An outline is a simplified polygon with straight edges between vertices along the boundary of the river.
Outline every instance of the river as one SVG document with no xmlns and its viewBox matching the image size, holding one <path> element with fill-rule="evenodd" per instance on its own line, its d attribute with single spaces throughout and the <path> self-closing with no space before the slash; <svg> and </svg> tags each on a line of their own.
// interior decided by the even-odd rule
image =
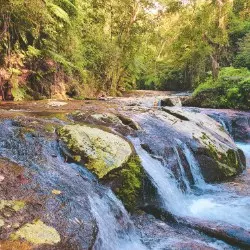
<svg viewBox="0 0 250 250">
<path fill-rule="evenodd" d="M 127 138 L 133 145 L 140 158 L 144 169 L 149 179 L 157 192 L 158 202 L 150 205 L 153 209 L 146 210 L 141 214 L 130 215 L 114 194 L 108 187 L 104 187 L 88 170 L 73 163 L 67 164 L 61 154 L 56 137 L 50 139 L 36 134 L 21 137 L 17 136 L 25 125 L 20 121 L 24 117 L 31 122 L 38 118 L 41 125 L 46 119 L 41 114 L 44 110 L 27 109 L 23 106 L 8 111 L 4 110 L 0 126 L 0 153 L 1 157 L 23 166 L 34 181 L 29 185 L 27 189 L 36 189 L 37 192 L 47 196 L 50 189 L 60 189 L 65 196 L 62 200 L 58 198 L 55 202 L 50 201 L 46 206 L 46 210 L 49 215 L 51 225 L 56 225 L 57 221 L 53 216 L 57 213 L 62 224 L 68 221 L 67 232 L 68 237 L 74 237 L 81 247 L 71 249 L 86 249 L 90 247 L 97 250 L 156 249 L 249 249 L 250 243 L 250 113 L 231 110 L 220 110 L 189 108 L 181 108 L 189 123 L 191 115 L 200 114 L 208 116 L 220 123 L 226 134 L 223 143 L 233 143 L 244 152 L 247 168 L 237 177 L 226 181 L 209 183 L 205 177 L 196 154 L 192 147 L 194 142 L 186 137 L 185 117 L 181 114 L 182 124 L 182 130 L 178 133 L 179 128 L 172 119 L 175 129 L 171 126 L 166 125 L 165 112 L 159 105 L 159 97 L 153 97 L 137 99 L 133 97 L 111 100 L 112 105 L 118 105 L 118 110 L 129 116 L 140 125 L 140 130 L 133 134 L 126 134 Z M 58 125 L 66 123 L 57 117 L 55 121 Z M 62 211 L 58 212 L 57 208 L 60 204 L 64 206 Z M 213 133 L 213 128 L 208 125 L 207 129 L 209 133 Z M 151 149 L 145 149 L 146 143 Z"/>
</svg>

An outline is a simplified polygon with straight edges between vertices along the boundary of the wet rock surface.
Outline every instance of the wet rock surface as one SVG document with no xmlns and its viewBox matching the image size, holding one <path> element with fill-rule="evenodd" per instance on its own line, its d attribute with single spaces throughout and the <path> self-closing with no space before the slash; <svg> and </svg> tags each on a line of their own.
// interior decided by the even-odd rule
<svg viewBox="0 0 250 250">
<path fill-rule="evenodd" d="M 1 173 L 5 178 L 1 184 L 1 199 L 9 201 L 2 211 L 4 224 L 1 230 L 1 242 L 14 241 L 25 239 L 24 235 L 28 228 L 37 223 L 48 233 L 42 233 L 42 237 L 48 235 L 48 238 L 42 240 L 36 233 L 33 238 L 39 242 L 37 249 L 86 249 L 91 248 L 97 238 L 98 230 L 96 219 L 92 212 L 90 198 L 95 196 L 102 200 L 107 201 L 117 214 L 117 219 L 122 218 L 123 214 L 113 201 L 107 194 L 109 190 L 99 185 L 93 175 L 85 169 L 75 164 L 66 164 L 60 153 L 59 146 L 55 134 L 50 134 L 48 138 L 45 133 L 37 127 L 36 132 L 27 131 L 20 133 L 26 121 L 22 122 L 22 119 L 1 121 L 0 128 L 1 147 L 0 152 L 1 157 L 7 158 L 10 160 L 1 160 L 1 165 L 0 169 Z M 24 202 L 26 206 L 16 212 L 14 208 L 9 202 Z M 29 245 L 34 245 L 34 240 L 28 238 Z M 50 238 L 52 231 L 54 235 L 53 239 Z M 30 122 L 38 121 L 30 118 Z M 49 247 L 49 242 L 54 244 Z M 53 192 L 57 190 L 61 192 Z"/>
<path fill-rule="evenodd" d="M 120 167 L 127 162 L 132 153 L 132 149 L 129 143 L 124 139 L 119 136 L 101 129 L 88 126 L 84 125 L 67 125 L 57 130 L 60 138 L 66 145 L 70 151 L 74 154 L 73 158 L 78 162 L 84 161 L 87 168 L 101 178 L 107 174 L 112 170 Z"/>
<path fill-rule="evenodd" d="M 162 220 L 157 219 L 151 215 L 144 214 L 139 216 L 134 217 L 133 220 L 136 226 L 140 230 L 142 237 L 149 249 L 164 249 L 168 250 L 175 249 L 181 250 L 182 249 L 202 250 L 223 249 L 232 250 L 236 248 L 214 238 L 207 237 L 206 235 L 199 232 L 194 229 L 176 224 L 163 222 Z"/>
<path fill-rule="evenodd" d="M 169 162 L 164 163 L 172 167 L 178 176 L 177 162 L 176 157 L 180 157 L 183 163 L 184 167 L 188 169 L 187 161 L 180 151 L 184 144 L 186 144 L 196 156 L 202 170 L 202 172 L 206 181 L 212 182 L 224 180 L 241 173 L 245 167 L 245 160 L 243 155 L 238 153 L 238 149 L 231 137 L 223 130 L 222 126 L 213 119 L 206 115 L 185 110 L 178 108 L 165 108 L 161 109 L 157 109 L 141 112 L 141 109 L 128 110 L 127 115 L 133 118 L 142 128 L 138 133 L 141 142 L 151 154 L 160 156 Z M 187 173 L 191 171 L 187 169 Z"/>
<path fill-rule="evenodd" d="M 108 98 L 104 101 L 91 100 L 85 101 L 68 101 L 64 106 L 50 105 L 44 101 L 25 103 L 10 103 L 0 104 L 0 131 L 0 248 L 5 250 L 10 249 L 56 249 L 60 250 L 91 249 L 102 250 L 133 249 L 248 249 L 249 243 L 248 211 L 245 205 L 249 203 L 249 169 L 234 180 L 230 178 L 243 171 L 244 160 L 233 140 L 237 138 L 247 143 L 249 125 L 247 112 L 228 114 L 221 116 L 222 112 L 172 107 L 158 108 L 160 98 L 153 95 L 149 97 L 112 99 Z M 114 169 L 100 181 L 85 167 L 85 162 L 73 163 L 67 158 L 56 131 L 64 126 L 85 126 L 101 130 L 121 138 L 131 147 L 132 155 L 125 160 L 118 172 Z M 191 204 L 190 217 L 185 213 L 181 216 L 171 213 L 165 208 L 163 199 L 154 180 L 142 167 L 138 160 L 132 145 L 127 142 L 140 139 L 139 144 L 152 162 L 155 172 L 160 165 L 168 170 L 162 174 L 163 182 L 175 180 L 179 191 L 183 193 L 181 199 L 183 209 L 188 209 Z M 204 191 L 198 184 L 196 170 L 192 164 L 199 166 L 205 181 L 231 180 L 226 183 L 210 186 L 204 182 Z M 136 210 L 131 220 L 123 205 L 111 191 L 110 186 L 126 206 L 132 205 Z M 218 118 L 218 114 L 223 120 L 233 121 L 232 132 Z M 214 212 L 214 220 L 205 216 L 208 210 Z M 225 211 L 230 211 L 233 218 L 228 218 Z M 243 221 L 233 221 L 236 214 Z M 148 214 L 154 214 L 157 210 L 158 219 Z M 43 237 L 37 232 L 44 231 Z M 227 220 L 233 224 L 226 223 L 222 220 Z M 173 197 L 180 198 L 174 192 Z M 222 219 L 218 224 L 219 215 Z M 124 196 L 129 203 L 125 203 Z M 229 206 L 222 209 L 229 202 Z M 141 209 L 145 211 L 138 214 Z M 217 206 L 216 199 L 220 202 Z M 30 228 L 33 234 L 29 234 Z M 25 237 L 28 231 L 29 237 Z"/>
<path fill-rule="evenodd" d="M 227 110 L 218 110 L 206 109 L 202 109 L 198 112 L 201 112 L 206 114 L 210 116 L 222 124 L 222 125 L 225 130 L 226 131 L 231 134 L 235 141 L 239 141 L 248 143 L 249 141 L 250 143 L 250 113 L 248 112 L 239 111 Z"/>
</svg>

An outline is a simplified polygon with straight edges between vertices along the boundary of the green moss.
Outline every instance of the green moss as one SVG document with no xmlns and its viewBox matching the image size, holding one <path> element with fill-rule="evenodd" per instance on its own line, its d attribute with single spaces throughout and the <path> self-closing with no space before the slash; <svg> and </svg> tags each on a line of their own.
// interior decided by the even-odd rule
<svg viewBox="0 0 250 250">
<path fill-rule="evenodd" d="M 69 125 L 64 127 L 57 130 L 57 132 L 62 141 L 65 143 L 70 152 L 70 156 L 72 160 L 82 163 L 86 167 L 100 178 L 102 178 L 108 173 L 112 170 L 121 167 L 128 159 L 132 152 L 130 144 L 125 140 L 119 136 L 109 132 L 107 132 L 98 128 L 82 125 Z"/>
<path fill-rule="evenodd" d="M 16 213 L 17 212 L 21 210 L 25 207 L 26 203 L 24 201 L 20 201 L 4 200 L 0 200 L 0 210 L 4 209 L 5 207 L 9 207 L 13 209 Z"/>
<path fill-rule="evenodd" d="M 229 149 L 225 154 L 218 152 L 216 148 L 213 144 L 209 143 L 209 150 L 210 154 L 218 163 L 218 165 L 223 171 L 227 176 L 231 176 L 235 175 L 238 171 L 237 169 L 241 168 L 240 167 L 240 163 L 239 163 L 237 155 L 234 151 L 235 150 Z"/>
<path fill-rule="evenodd" d="M 44 127 L 45 131 L 49 133 L 53 133 L 55 130 L 55 126 L 52 124 L 46 124 Z"/>
<path fill-rule="evenodd" d="M 57 133 L 70 150 L 76 154 L 80 155 L 80 151 L 78 147 L 77 146 L 78 144 L 76 139 L 72 137 L 72 136 L 69 131 L 63 128 L 58 128 L 57 131 Z"/>
<path fill-rule="evenodd" d="M 122 168 L 117 170 L 113 173 L 108 176 L 108 179 L 113 180 L 119 181 L 119 185 L 114 190 L 114 191 L 119 198 L 123 203 L 128 210 L 133 212 L 136 208 L 136 204 L 138 199 L 141 192 L 144 177 L 144 173 L 143 168 L 141 165 L 141 161 L 137 155 L 132 155 L 128 161 Z"/>
<path fill-rule="evenodd" d="M 88 163 L 85 164 L 88 169 L 92 172 L 96 174 L 97 176 L 101 178 L 106 174 L 107 174 L 107 164 L 101 159 L 93 159 L 92 161 L 91 157 L 88 157 Z"/>
<path fill-rule="evenodd" d="M 56 230 L 52 227 L 50 227 L 45 224 L 42 221 L 38 220 L 31 223 L 33 224 L 28 223 L 26 224 L 17 231 L 10 236 L 10 239 L 13 240 L 24 239 L 29 242 L 33 244 L 38 245 L 44 244 L 53 245 L 60 242 L 60 236 Z"/>
<path fill-rule="evenodd" d="M 81 156 L 80 155 L 76 155 L 72 158 L 74 158 L 74 161 L 79 162 L 81 162 Z"/>
<path fill-rule="evenodd" d="M 218 151 L 218 150 L 214 144 L 204 132 L 201 138 L 203 140 L 202 141 L 207 148 L 207 151 L 208 155 L 216 161 L 218 165 L 218 168 L 220 168 L 226 176 L 230 177 L 236 175 L 239 171 L 240 173 L 241 165 L 241 164 L 236 153 L 233 149 L 229 149 L 226 153 L 222 153 Z"/>
</svg>

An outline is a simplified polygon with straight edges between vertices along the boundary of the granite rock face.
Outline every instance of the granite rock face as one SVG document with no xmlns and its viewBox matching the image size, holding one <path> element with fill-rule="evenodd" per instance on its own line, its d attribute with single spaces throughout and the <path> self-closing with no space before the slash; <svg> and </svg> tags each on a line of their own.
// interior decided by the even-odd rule
<svg viewBox="0 0 250 250">
<path fill-rule="evenodd" d="M 109 132 L 107 132 L 98 128 L 82 125 L 67 125 L 58 130 L 59 135 L 62 141 L 66 144 L 69 149 L 74 155 L 75 160 L 80 162 L 82 159 L 85 163 L 87 168 L 96 174 L 100 179 L 112 170 L 121 167 L 128 160 L 132 153 L 131 145 L 124 139 L 119 136 Z"/>
</svg>

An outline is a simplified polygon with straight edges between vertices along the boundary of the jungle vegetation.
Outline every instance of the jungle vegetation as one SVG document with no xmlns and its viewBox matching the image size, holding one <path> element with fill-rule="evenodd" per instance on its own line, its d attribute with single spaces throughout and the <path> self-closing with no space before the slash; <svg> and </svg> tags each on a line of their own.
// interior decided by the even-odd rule
<svg viewBox="0 0 250 250">
<path fill-rule="evenodd" d="M 243 84 L 245 89 L 249 89 L 250 51 L 250 0 L 244 0 L 138 0 L 0 0 L 0 83 L 7 96 L 9 88 L 16 101 L 26 98 L 42 99 L 51 97 L 54 88 L 58 85 L 64 85 L 68 96 L 75 98 L 85 98 L 90 91 L 98 93 L 106 93 L 110 95 L 121 95 L 124 90 L 135 89 L 179 90 L 194 89 L 198 87 L 196 94 L 207 86 L 221 84 L 221 75 L 236 78 L 232 72 L 241 72 L 240 83 L 236 79 L 227 81 L 231 89 L 229 95 L 237 95 L 237 88 Z"/>
</svg>

